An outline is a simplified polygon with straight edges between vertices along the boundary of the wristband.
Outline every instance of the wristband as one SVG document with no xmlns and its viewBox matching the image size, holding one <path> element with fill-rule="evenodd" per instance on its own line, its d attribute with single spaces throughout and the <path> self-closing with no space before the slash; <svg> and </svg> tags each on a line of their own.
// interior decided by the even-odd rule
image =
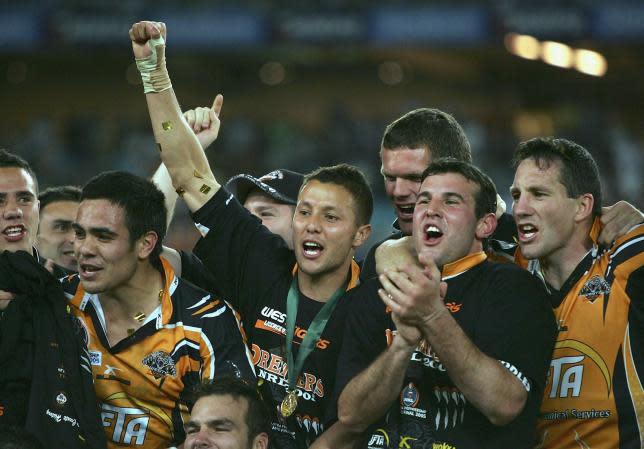
<svg viewBox="0 0 644 449">
<path fill-rule="evenodd" d="M 142 79 L 144 89 L 144 93 L 159 93 L 172 87 L 170 79 L 167 71 L 165 57 L 165 43 L 163 37 L 149 39 L 149 44 L 152 51 L 150 55 L 144 58 L 138 58 L 135 60 Z"/>
</svg>

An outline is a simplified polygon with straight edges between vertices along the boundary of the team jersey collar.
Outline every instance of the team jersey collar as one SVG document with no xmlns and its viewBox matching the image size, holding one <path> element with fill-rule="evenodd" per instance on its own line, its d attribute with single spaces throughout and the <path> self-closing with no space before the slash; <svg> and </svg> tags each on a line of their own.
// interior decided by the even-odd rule
<svg viewBox="0 0 644 449">
<path fill-rule="evenodd" d="M 350 279 L 346 289 L 346 291 L 350 290 L 357 286 L 359 283 L 360 268 L 356 261 L 352 259 L 350 268 L 351 272 Z M 295 276 L 297 272 L 298 268 L 297 262 L 292 269 L 292 275 Z"/>
<path fill-rule="evenodd" d="M 153 312 L 149 315 L 145 322 L 155 319 L 157 320 L 157 328 L 169 322 L 173 312 L 173 306 L 171 297 L 178 285 L 178 280 L 170 263 L 165 258 L 160 257 L 163 269 L 164 281 L 164 287 L 160 294 L 160 306 Z M 79 281 L 75 296 L 69 301 L 80 310 L 85 311 L 87 304 L 91 302 L 104 327 L 105 325 L 102 308 L 97 294 L 86 293 L 83 288 L 82 283 Z"/>
<path fill-rule="evenodd" d="M 443 281 L 457 276 L 467 271 L 477 265 L 483 262 L 488 258 L 485 252 L 481 251 L 466 256 L 453 262 L 444 265 L 441 274 Z"/>
</svg>

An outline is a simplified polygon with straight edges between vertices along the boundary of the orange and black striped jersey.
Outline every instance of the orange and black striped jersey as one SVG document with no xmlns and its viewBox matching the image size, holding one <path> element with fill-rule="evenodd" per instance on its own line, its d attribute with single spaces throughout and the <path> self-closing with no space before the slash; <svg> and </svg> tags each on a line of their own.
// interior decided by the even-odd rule
<svg viewBox="0 0 644 449">
<path fill-rule="evenodd" d="M 639 225 L 615 242 L 610 249 L 604 251 L 595 245 L 579 264 L 559 291 L 549 287 L 551 299 L 559 329 L 541 409 L 538 448 L 552 449 L 605 448 L 644 448 L 644 225 Z M 540 275 L 539 261 L 528 261 L 527 266 L 531 272 Z M 599 232 L 599 220 L 596 220 L 590 235 L 594 242 Z"/>
<path fill-rule="evenodd" d="M 182 442 L 184 438 L 183 424 L 188 416 L 187 402 L 191 387 L 221 374 L 236 375 L 254 382 L 254 374 L 248 351 L 241 334 L 238 320 L 233 311 L 224 301 L 213 298 L 206 292 L 175 276 L 168 262 L 162 259 L 165 278 L 165 285 L 159 306 L 133 334 L 110 347 L 105 332 L 105 319 L 98 295 L 85 293 L 76 274 L 63 280 L 63 286 L 75 314 L 83 328 L 89 352 L 96 393 L 101 409 L 102 422 L 110 448 L 124 447 L 165 448 Z"/>
</svg>

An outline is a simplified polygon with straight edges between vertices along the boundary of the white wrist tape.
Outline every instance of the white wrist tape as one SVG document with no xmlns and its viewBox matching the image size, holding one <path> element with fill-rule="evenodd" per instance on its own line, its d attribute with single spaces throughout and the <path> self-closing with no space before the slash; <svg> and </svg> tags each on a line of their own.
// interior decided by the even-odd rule
<svg viewBox="0 0 644 449">
<path fill-rule="evenodd" d="M 144 93 L 159 93 L 172 87 L 166 66 L 165 55 L 165 43 L 163 37 L 149 40 L 149 44 L 152 50 L 151 54 L 145 58 L 136 59 L 136 64 L 141 76 L 144 88 Z"/>
</svg>

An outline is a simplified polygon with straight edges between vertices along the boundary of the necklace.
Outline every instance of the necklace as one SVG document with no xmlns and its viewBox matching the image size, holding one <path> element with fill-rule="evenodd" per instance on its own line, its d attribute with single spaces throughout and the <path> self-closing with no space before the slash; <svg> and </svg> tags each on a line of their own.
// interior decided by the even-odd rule
<svg viewBox="0 0 644 449">
<path fill-rule="evenodd" d="M 142 323 L 144 322 L 147 317 L 147 314 L 142 311 L 138 311 L 140 312 L 135 313 L 133 317 L 137 322 Z M 164 291 L 165 290 L 161 289 L 158 294 L 158 302 L 161 303 L 163 297 L 163 293 Z M 128 332 L 132 331 L 133 334 L 133 330 L 129 329 Z"/>
</svg>

